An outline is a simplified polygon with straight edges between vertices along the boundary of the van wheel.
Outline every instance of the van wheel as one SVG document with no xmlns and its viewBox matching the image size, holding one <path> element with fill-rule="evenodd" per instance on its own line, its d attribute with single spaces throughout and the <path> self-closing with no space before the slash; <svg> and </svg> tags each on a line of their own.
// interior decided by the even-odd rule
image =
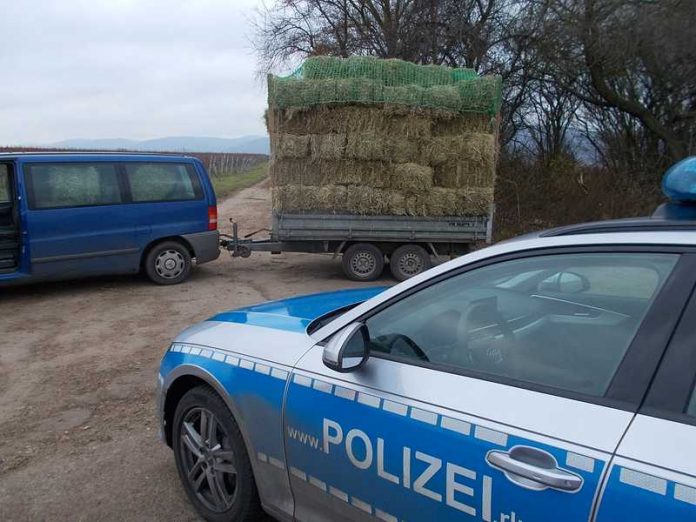
<svg viewBox="0 0 696 522">
<path fill-rule="evenodd" d="M 162 285 L 171 285 L 181 283 L 189 277 L 192 269 L 192 261 L 191 256 L 186 247 L 180 243 L 173 241 L 166 241 L 155 246 L 148 254 L 145 263 L 145 267 L 147 275 L 154 283 Z"/>
<path fill-rule="evenodd" d="M 401 246 L 394 251 L 390 258 L 390 268 L 393 276 L 399 281 L 403 281 L 421 273 L 432 267 L 432 261 L 427 251 L 421 246 L 414 244 L 407 244 Z"/>
<path fill-rule="evenodd" d="M 342 264 L 344 271 L 348 278 L 358 281 L 371 281 L 376 279 L 382 274 L 384 267 L 384 255 L 379 248 L 374 245 L 367 243 L 360 243 L 351 246 L 346 250 L 342 257 Z"/>
</svg>

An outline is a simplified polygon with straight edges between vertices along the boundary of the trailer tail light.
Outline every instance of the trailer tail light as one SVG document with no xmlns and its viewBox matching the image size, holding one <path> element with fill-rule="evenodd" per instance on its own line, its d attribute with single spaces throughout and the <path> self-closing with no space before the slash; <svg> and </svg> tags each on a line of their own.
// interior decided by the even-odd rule
<svg viewBox="0 0 696 522">
<path fill-rule="evenodd" d="M 218 226 L 218 215 L 217 206 L 208 206 L 208 230 L 217 230 Z"/>
</svg>

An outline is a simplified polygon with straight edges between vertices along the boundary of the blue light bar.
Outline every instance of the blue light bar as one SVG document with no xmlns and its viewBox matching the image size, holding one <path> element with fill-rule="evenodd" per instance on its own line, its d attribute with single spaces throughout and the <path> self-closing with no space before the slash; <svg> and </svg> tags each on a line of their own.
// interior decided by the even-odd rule
<svg viewBox="0 0 696 522">
<path fill-rule="evenodd" d="M 678 162 L 669 169 L 664 176 L 662 182 L 662 189 L 664 194 L 673 202 L 696 202 L 696 156 L 692 156 Z"/>
</svg>

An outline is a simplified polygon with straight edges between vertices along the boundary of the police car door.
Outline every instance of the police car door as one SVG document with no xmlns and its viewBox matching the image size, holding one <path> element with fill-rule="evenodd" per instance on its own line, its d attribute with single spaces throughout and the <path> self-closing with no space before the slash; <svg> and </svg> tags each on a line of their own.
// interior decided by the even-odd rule
<svg viewBox="0 0 696 522">
<path fill-rule="evenodd" d="M 609 522 L 617 520 L 639 520 L 684 522 L 696 520 L 696 375 L 696 298 L 692 297 L 691 301 L 669 346 L 644 404 L 621 443 L 609 471 L 609 476 L 600 500 L 597 522 Z"/>
<path fill-rule="evenodd" d="M 328 369 L 322 361 L 323 346 L 318 345 L 302 358 L 287 389 L 285 419 L 287 461 L 299 520 L 460 520 L 516 522 L 551 520 L 588 521 L 606 468 L 629 424 L 676 322 L 673 306 L 685 303 L 689 290 L 681 283 L 690 276 L 684 257 L 668 252 L 596 250 L 566 250 L 513 256 L 466 267 L 424 283 L 375 308 L 359 319 L 368 329 L 370 357 L 359 369 L 345 374 Z"/>
</svg>

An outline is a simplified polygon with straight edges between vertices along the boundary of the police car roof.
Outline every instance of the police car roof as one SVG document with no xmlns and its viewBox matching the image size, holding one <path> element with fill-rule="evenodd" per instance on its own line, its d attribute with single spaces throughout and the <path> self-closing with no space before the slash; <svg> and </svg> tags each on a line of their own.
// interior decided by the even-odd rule
<svg viewBox="0 0 696 522">
<path fill-rule="evenodd" d="M 558 227 L 540 232 L 535 235 L 538 237 L 554 237 L 585 234 L 620 233 L 633 232 L 657 232 L 696 231 L 696 221 L 690 220 L 663 219 L 651 217 L 642 217 L 640 218 L 632 218 L 598 221 Z"/>
</svg>

